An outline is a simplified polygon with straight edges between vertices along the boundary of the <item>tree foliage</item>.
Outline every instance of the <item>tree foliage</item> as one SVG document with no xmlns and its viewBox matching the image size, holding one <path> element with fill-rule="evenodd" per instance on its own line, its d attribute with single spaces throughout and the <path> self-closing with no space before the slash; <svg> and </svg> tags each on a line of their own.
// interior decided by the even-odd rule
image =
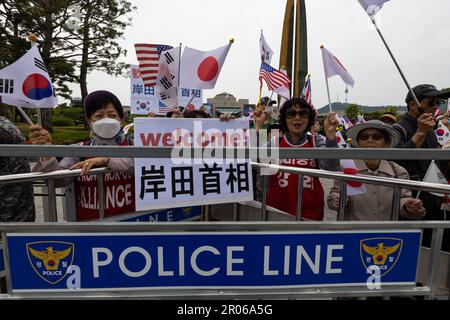
<svg viewBox="0 0 450 320">
<path fill-rule="evenodd" d="M 68 83 L 79 82 L 83 99 L 87 94 L 87 75 L 94 70 L 102 71 L 114 75 L 119 75 L 125 72 L 127 65 L 118 60 L 127 53 L 120 46 L 117 40 L 123 37 L 124 29 L 131 24 L 131 19 L 127 15 L 135 9 L 128 0 L 1 0 L 0 6 L 0 68 L 15 61 L 30 48 L 30 44 L 25 39 L 31 33 L 36 33 L 42 57 L 46 65 L 58 95 L 69 100 L 71 93 Z M 47 128 L 51 127 L 49 111 L 43 124 Z"/>
<path fill-rule="evenodd" d="M 357 119 L 358 115 L 362 113 L 362 110 L 359 105 L 355 104 L 351 104 L 345 109 L 345 113 L 349 119 L 353 120 Z"/>
</svg>

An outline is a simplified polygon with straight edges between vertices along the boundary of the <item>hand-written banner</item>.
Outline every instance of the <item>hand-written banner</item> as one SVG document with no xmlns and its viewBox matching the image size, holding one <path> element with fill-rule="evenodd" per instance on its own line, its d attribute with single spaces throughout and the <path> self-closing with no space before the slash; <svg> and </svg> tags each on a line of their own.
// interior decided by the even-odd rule
<svg viewBox="0 0 450 320">
<path fill-rule="evenodd" d="M 151 112 L 160 115 L 166 114 L 169 110 L 165 104 L 164 99 L 160 94 L 160 89 L 156 86 L 145 86 L 139 72 L 139 66 L 135 65 L 131 65 L 130 69 L 131 75 L 131 114 L 147 114 Z M 199 109 L 203 102 L 203 90 L 182 88 L 179 92 L 178 99 L 180 106 L 187 107 L 187 109 Z"/>
<path fill-rule="evenodd" d="M 215 120 L 137 118 L 135 122 L 135 145 L 141 147 L 183 147 L 183 156 L 189 155 L 188 159 L 181 157 L 180 153 L 174 151 L 171 159 L 136 159 L 135 166 L 136 206 L 137 211 L 159 208 L 166 208 L 217 203 L 225 203 L 251 200 L 253 196 L 251 169 L 251 164 L 242 157 L 224 160 L 219 150 L 224 147 L 245 147 L 249 141 L 248 130 L 248 123 L 244 120 L 234 120 L 227 122 L 222 122 Z M 205 152 L 214 152 L 216 158 L 202 159 L 203 155 L 192 155 L 196 158 L 191 161 L 190 151 L 192 147 L 198 148 L 205 147 Z"/>
</svg>

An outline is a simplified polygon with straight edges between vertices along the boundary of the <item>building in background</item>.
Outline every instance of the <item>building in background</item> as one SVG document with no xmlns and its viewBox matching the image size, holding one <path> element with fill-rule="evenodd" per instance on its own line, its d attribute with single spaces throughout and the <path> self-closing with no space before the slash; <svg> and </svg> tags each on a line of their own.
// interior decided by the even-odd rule
<svg viewBox="0 0 450 320">
<path fill-rule="evenodd" d="M 238 100 L 231 94 L 225 92 L 220 94 L 219 94 L 212 98 L 207 99 L 207 104 L 212 106 L 214 116 L 218 113 L 239 113 L 241 117 L 245 106 L 249 105 L 249 99 L 240 99 Z"/>
</svg>

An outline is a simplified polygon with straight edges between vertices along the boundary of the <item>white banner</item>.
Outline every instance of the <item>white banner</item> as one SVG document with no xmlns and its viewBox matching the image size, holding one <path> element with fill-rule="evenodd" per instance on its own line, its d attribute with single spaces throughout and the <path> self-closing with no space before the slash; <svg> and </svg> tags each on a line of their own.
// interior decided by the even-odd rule
<svg viewBox="0 0 450 320">
<path fill-rule="evenodd" d="M 130 65 L 131 77 L 131 114 L 147 114 L 151 112 L 160 115 L 165 115 L 170 109 L 164 102 L 164 100 L 160 99 L 160 88 L 156 86 L 149 87 L 144 86 L 143 80 L 141 79 L 138 65 Z M 187 89 L 182 88 L 179 93 L 179 106 L 186 107 L 191 110 L 195 109 L 199 109 L 203 102 L 203 90 Z"/>
<path fill-rule="evenodd" d="M 245 153 L 238 154 L 237 158 L 223 159 L 222 147 L 245 147 L 249 141 L 248 121 L 241 119 L 224 122 L 214 119 L 176 119 L 136 118 L 134 133 L 136 147 L 175 147 L 183 148 L 183 153 L 174 151 L 172 158 L 160 159 L 135 159 L 135 173 L 136 211 L 219 203 L 246 201 L 253 199 L 253 187 L 250 161 L 245 160 Z M 204 147 L 204 154 L 191 154 L 191 147 L 198 148 Z M 201 159 L 205 154 L 214 154 L 215 158 Z"/>
</svg>

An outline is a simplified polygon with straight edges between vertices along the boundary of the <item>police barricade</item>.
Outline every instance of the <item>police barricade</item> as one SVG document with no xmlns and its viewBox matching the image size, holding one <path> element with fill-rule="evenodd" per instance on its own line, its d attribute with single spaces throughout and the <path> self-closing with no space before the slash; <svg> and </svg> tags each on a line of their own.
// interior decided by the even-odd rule
<svg viewBox="0 0 450 320">
<path fill-rule="evenodd" d="M 313 176 L 316 175 L 318 176 L 330 174 L 332 174 L 327 177 L 331 177 L 335 179 L 341 179 L 342 181 L 349 180 L 353 180 L 361 182 L 365 182 L 364 181 L 360 179 L 369 179 L 368 181 L 372 180 L 373 183 L 381 183 L 379 184 L 388 183 L 392 183 L 395 181 L 386 181 L 390 179 L 383 179 L 386 180 L 385 182 L 379 181 L 378 182 L 376 178 L 371 178 L 357 176 L 349 176 L 339 173 L 327 173 L 322 171 L 322 172 L 316 170 L 312 170 L 308 171 L 308 169 L 303 169 L 304 171 L 303 172 L 299 171 L 296 171 L 296 169 L 279 167 L 280 170 L 284 170 L 287 172 L 291 172 L 295 174 L 301 174 L 299 175 L 305 174 Z M 432 277 L 431 281 L 428 282 L 431 283 L 430 288 L 433 288 L 437 272 L 439 268 L 435 266 L 439 266 L 439 263 L 436 262 L 438 258 L 439 252 L 439 245 L 438 247 L 436 243 L 440 243 L 442 238 L 442 228 L 448 228 L 448 223 L 441 223 L 439 229 L 438 227 L 435 231 L 434 242 L 435 242 L 431 250 L 430 259 L 430 261 L 434 261 L 431 263 L 432 262 L 428 263 L 433 266 L 433 267 L 430 272 L 430 269 L 427 271 L 429 276 L 431 275 Z M 145 264 L 142 266 L 146 268 L 142 270 L 144 270 L 151 267 L 151 262 L 152 257 L 143 253 L 142 255 L 143 255 L 145 260 Z M 267 202 L 263 201 L 261 208 L 262 208 L 261 220 L 267 220 L 267 207 L 265 203 Z M 431 184 L 423 184 L 425 185 L 416 189 L 427 191 L 435 191 L 433 190 L 437 188 Z M 52 245 L 47 247 L 51 249 L 43 248 L 34 248 L 32 249 L 36 251 L 35 252 L 40 250 L 46 252 L 50 251 L 53 255 L 55 249 Z M 368 252 L 376 252 L 375 248 L 379 245 L 377 243 L 375 247 L 374 246 L 373 242 L 372 244 L 366 243 L 366 247 L 369 249 L 365 251 Z M 414 187 L 413 183 L 411 182 L 407 182 L 403 181 L 397 186 L 398 188 L 403 187 Z M 68 150 L 63 150 L 63 156 L 65 152 L 69 154 L 70 154 L 74 152 L 80 152 L 82 155 L 84 150 L 79 149 L 75 150 L 77 148 L 70 148 L 73 150 L 66 149 Z M 142 156 L 142 154 L 143 150 L 139 150 L 139 148 L 137 148 L 133 150 L 132 158 L 133 157 Z M 120 148 L 112 148 L 110 149 L 114 149 L 115 155 L 113 156 L 118 156 L 118 157 L 122 156 Z M 371 150 L 376 152 L 375 158 L 382 157 L 384 157 L 382 152 L 379 150 Z M 370 154 L 370 150 L 363 150 L 365 151 L 369 151 L 369 152 L 365 152 L 358 156 L 366 158 L 370 156 Z M 384 223 L 379 223 L 378 226 L 381 230 L 385 230 L 388 224 Z M 287 271 L 291 267 L 287 264 L 285 264 L 283 271 L 287 275 L 291 274 Z M 185 230 L 183 225 L 177 224 L 176 229 L 172 229 L 177 231 L 181 230 Z M 95 153 L 100 151 L 100 149 L 98 150 L 94 150 L 97 148 L 93 148 L 89 150 L 90 155 L 95 154 Z M 356 159 L 354 152 L 349 152 L 350 156 L 346 154 L 344 158 L 348 158 L 355 157 Z M 39 154 L 43 152 L 44 156 L 46 152 L 50 151 L 45 149 L 49 147 L 43 147 L 43 149 L 39 150 Z M 163 251 L 163 247 L 161 245 L 161 254 L 157 249 L 159 257 L 164 257 Z M 298 214 L 301 212 L 301 206 L 296 217 L 298 221 L 302 217 Z M 165 157 L 167 157 L 167 155 L 162 156 L 154 153 L 152 151 L 152 156 Z M 123 258 L 120 263 L 123 267 L 125 259 L 125 258 L 121 253 L 122 258 Z M 430 227 L 430 225 L 425 223 L 419 227 L 418 228 L 426 227 Z M 395 156 L 395 158 L 402 158 L 398 156 L 398 154 L 402 154 L 402 152 L 399 153 L 395 153 L 395 155 L 390 155 L 392 156 L 390 157 Z M 165 272 L 164 265 L 158 266 L 158 271 L 161 266 L 163 274 Z M 10 279 L 9 288 L 14 288 L 10 286 L 13 285 L 13 278 Z M 287 254 L 285 253 L 287 257 L 289 257 L 288 261 L 289 259 L 290 261 L 290 253 L 290 249 L 286 249 L 289 253 Z M 5 256 L 5 260 L 9 261 L 8 252 L 7 252 Z M 398 243 L 392 244 L 391 242 L 391 247 L 398 247 Z M 308 156 L 306 152 L 302 150 L 302 156 Z M 36 265 L 40 265 L 40 268 L 42 268 L 42 263 L 39 263 L 39 261 L 36 261 Z M 179 265 L 179 269 L 185 271 L 184 266 Z M 390 265 L 383 265 L 383 269 L 388 269 Z M 408 291 L 408 294 L 415 292 L 420 289 L 414 289 L 414 291 Z M 310 256 L 308 255 L 309 260 L 305 258 L 312 263 L 308 265 L 315 264 L 311 262 L 312 260 Z M 303 222 L 301 226 L 300 224 L 296 226 L 296 230 L 300 228 L 303 224 Z M 434 290 L 430 289 L 430 296 L 433 296 L 433 291 Z M 52 272 L 48 273 L 42 275 L 45 275 L 52 276 Z M 126 271 L 130 271 L 130 274 L 134 274 L 132 273 L 138 271 L 128 270 Z M 339 292 L 342 293 L 340 294 L 346 295 L 345 290 Z M 130 156 L 130 150 L 127 150 L 127 156 Z M 216 251 L 206 251 L 212 253 L 214 256 Z M 44 271 L 55 271 L 55 269 L 51 269 L 47 270 L 47 269 Z M 214 246 L 205 245 L 201 247 L 212 247 Z M 109 254 L 106 254 L 106 259 L 109 260 Z M 56 263 L 56 259 L 52 259 L 52 263 Z M 271 269 L 269 265 L 267 271 L 271 272 Z M 212 283 L 212 286 L 216 287 L 217 285 L 216 283 Z M 424 154 L 420 155 L 420 151 L 419 153 L 419 157 L 424 157 Z M 183 252 L 181 255 L 184 257 L 184 249 L 180 252 Z M 331 292 L 332 297 L 335 291 L 332 290 L 333 292 L 330 291 L 329 293 Z M 332 230 L 335 230 L 336 226 L 333 225 Z M 393 238 L 403 240 L 397 236 L 399 235 L 394 235 L 398 238 Z M 256 257 L 252 257 L 251 259 L 252 261 L 256 259 Z M 106 149 L 102 149 L 102 151 L 101 149 L 102 155 L 105 150 Z M 326 157 L 330 157 L 330 155 L 326 153 Z M 312 235 L 308 235 L 309 238 L 313 238 Z M 65 275 L 67 273 L 65 273 L 61 271 L 60 273 Z M 298 286 L 300 284 L 294 284 L 294 287 Z M 385 292 L 380 292 L 383 294 L 387 294 L 387 292 L 383 291 Z M 99 229 L 100 231 L 102 227 L 97 227 L 97 226 L 94 228 L 101 228 Z M 281 293 L 282 295 L 286 296 L 286 293 Z M 430 154 L 427 154 L 426 157 L 430 157 Z M 161 227 L 163 225 L 158 224 L 158 227 Z M 234 260 L 232 253 L 231 254 L 232 260 Z M 344 286 L 348 285 L 347 283 L 343 283 Z M 449 190 L 444 188 L 444 192 Z M 360 229 L 363 231 L 368 231 L 365 229 Z M 191 267 L 192 265 L 192 255 L 191 257 Z M 211 269 L 212 270 L 216 270 L 217 268 L 218 267 Z M 16 149 L 16 151 L 19 150 L 19 155 L 20 153 L 20 149 Z M 5 235 L 4 240 L 8 239 Z M 286 245 L 285 248 L 290 248 L 290 247 Z M 265 288 L 264 283 L 261 287 Z M 107 155 L 112 155 L 112 151 L 109 151 L 111 152 L 111 153 Z M 75 175 L 78 173 L 74 172 L 72 173 Z M 327 226 L 327 224 L 322 224 L 323 226 Z M 388 240 L 387 239 L 387 238 L 378 237 L 384 239 Z M 247 230 L 248 226 L 243 230 Z M 360 246 L 362 242 L 362 240 L 361 239 L 360 242 Z M 53 149 L 52 151 L 50 147 L 51 152 L 55 151 Z M 338 153 L 340 151 L 336 150 L 337 154 Z M 339 154 L 334 156 L 339 157 Z M 104 170 L 102 169 L 94 169 L 97 170 Z M 401 228 L 400 227 L 401 231 L 405 231 Z M 43 245 L 45 245 L 46 241 L 45 240 Z M 65 250 L 66 250 L 70 249 L 66 247 Z M 180 275 L 184 273 L 180 272 L 179 272 Z M 403 152 L 404 157 L 406 153 Z M 374 156 L 373 152 L 372 154 L 372 158 Z M 8 275 L 8 270 L 6 271 L 7 275 Z M 41 241 L 34 241 L 37 242 L 43 242 Z M 141 270 L 137 273 L 140 274 Z M 168 150 L 164 150 L 165 153 Z M 182 236 L 179 233 L 178 236 Z M 366 258 L 370 260 L 370 257 Z M 241 258 L 240 258 L 236 260 L 241 260 Z M 9 265 L 7 263 L 7 269 Z M 76 269 L 76 266 L 74 266 L 74 269 Z M 59 283 L 63 279 L 60 279 Z M 404 283 L 400 281 L 400 283 L 404 284 Z M 315 285 L 319 285 L 316 282 Z M 329 284 L 323 284 L 326 286 Z M 111 291 L 111 288 L 107 289 Z M 241 294 L 237 294 L 238 297 Z M 26 254 L 28 255 L 28 251 L 26 251 L 27 253 Z M 402 292 L 405 293 L 404 289 Z M 291 150 L 290 152 L 286 152 L 288 153 L 292 152 Z M 45 267 L 45 262 L 44 264 L 44 269 Z M 35 289 L 37 290 L 42 290 L 40 289 Z M 376 268 L 373 270 L 376 271 Z M 290 288 L 288 283 L 287 287 L 288 286 Z M 314 150 L 314 152 L 318 150 Z M 350 151 L 354 151 L 356 150 L 352 150 Z M 254 165 L 258 165 L 260 164 L 256 164 Z M 265 165 L 261 165 L 259 166 L 263 166 Z M 394 180 L 396 179 L 392 179 L 390 180 Z M 237 247 L 241 247 L 243 246 L 239 246 Z M 383 259 L 382 257 L 379 259 Z M 66 266 L 68 265 L 66 262 Z M 57 276 L 57 274 L 53 275 Z M 76 285 L 74 285 L 75 287 L 76 289 Z M 96 290 L 94 287 L 94 291 Z M 438 155 L 441 156 L 442 158 L 442 155 Z M 259 288 L 258 286 L 255 287 Z M 317 153 L 320 154 L 320 152 Z M 324 155 L 321 156 L 324 157 Z M 393 248 L 390 249 L 393 250 Z M 391 274 L 391 272 L 388 273 Z M 279 292 L 276 293 L 279 294 Z M 348 292 L 347 295 L 349 295 Z M 65 148 L 60 148 L 63 149 Z M 408 225 L 407 223 L 406 226 Z M 271 226 L 274 227 L 276 226 Z M 97 229 L 92 229 L 95 230 Z M 397 231 L 399 230 L 394 230 Z M 366 238 L 369 239 L 371 238 Z M 29 243 L 28 241 L 27 244 Z M 383 245 L 384 247 L 384 242 Z M 301 283 L 300 286 L 302 285 Z"/>
<path fill-rule="evenodd" d="M 4 257 L 4 253 L 3 244 L 0 240 L 0 278 L 5 277 L 5 272 Z"/>
<path fill-rule="evenodd" d="M 436 254 L 441 246 L 443 228 L 450 228 L 449 222 L 330 222 L 326 223 L 306 222 L 237 222 L 233 223 L 211 222 L 207 223 L 115 223 L 93 224 L 88 223 L 68 224 L 0 224 L 0 229 L 5 246 L 5 261 L 8 293 L 3 298 L 164 298 L 320 298 L 346 296 L 435 296 L 435 277 L 440 269 Z M 422 228 L 431 228 L 435 231 L 428 265 L 426 285 L 422 287 L 416 286 Z"/>
</svg>

